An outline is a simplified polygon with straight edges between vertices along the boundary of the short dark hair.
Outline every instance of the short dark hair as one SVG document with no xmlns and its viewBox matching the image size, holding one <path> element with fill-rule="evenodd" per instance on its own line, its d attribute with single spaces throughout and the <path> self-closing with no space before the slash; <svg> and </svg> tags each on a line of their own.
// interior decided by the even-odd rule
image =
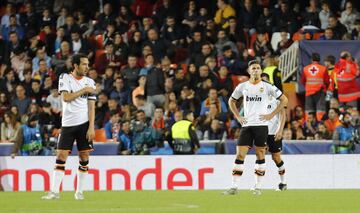
<svg viewBox="0 0 360 213">
<path fill-rule="evenodd" d="M 252 60 L 248 62 L 248 67 L 250 67 L 252 65 L 256 64 L 261 65 L 259 61 L 257 60 Z"/>
<path fill-rule="evenodd" d="M 320 62 L 320 54 L 315 52 L 314 54 L 313 52 L 311 57 L 313 62 L 314 61 Z"/>
<path fill-rule="evenodd" d="M 327 61 L 334 65 L 336 60 L 335 56 L 331 55 L 327 55 L 329 56 L 325 56 L 327 57 L 323 60 L 326 61 Z"/>
<path fill-rule="evenodd" d="M 72 56 L 72 65 L 76 65 L 74 64 L 80 65 L 81 59 L 82 58 L 87 58 L 87 56 L 83 54 L 79 53 L 80 54 L 76 54 Z"/>
</svg>

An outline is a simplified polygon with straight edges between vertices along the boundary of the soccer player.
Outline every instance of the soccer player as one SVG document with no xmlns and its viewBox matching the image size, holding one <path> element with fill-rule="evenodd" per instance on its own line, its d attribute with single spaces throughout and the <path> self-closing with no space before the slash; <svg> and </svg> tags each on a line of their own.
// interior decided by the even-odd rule
<svg viewBox="0 0 360 213">
<path fill-rule="evenodd" d="M 89 60 L 85 55 L 77 54 L 72 57 L 73 71 L 69 74 L 62 74 L 59 78 L 59 91 L 62 97 L 63 109 L 61 133 L 57 147 L 57 151 L 56 162 L 52 180 L 51 191 L 46 195 L 41 198 L 44 199 L 60 199 L 59 192 L 60 185 L 64 176 L 66 159 L 72 150 L 74 141 L 76 142 L 80 160 L 77 175 L 77 186 L 75 196 L 76 200 L 84 200 L 83 191 L 85 178 L 88 171 L 89 154 L 93 149 L 92 141 L 95 135 L 94 130 L 95 106 L 96 97 L 95 92 L 95 83 L 92 79 L 85 76 L 89 68 Z"/>
<path fill-rule="evenodd" d="M 255 166 L 256 182 L 254 192 L 256 194 L 261 194 L 260 190 L 263 176 L 265 175 L 265 162 L 266 142 L 268 134 L 268 122 L 287 105 L 288 100 L 277 87 L 267 82 L 261 80 L 261 76 L 262 70 L 259 62 L 255 60 L 249 62 L 248 67 L 248 73 L 251 75 L 249 80 L 238 85 L 233 92 L 228 102 L 229 103 L 229 107 L 235 118 L 242 126 L 239 139 L 237 143 L 236 152 L 236 157 L 232 173 L 232 187 L 222 194 L 232 195 L 236 194 L 239 184 L 240 179 L 244 169 L 244 161 L 249 149 L 254 145 L 257 159 Z M 279 100 L 280 102 L 276 109 L 269 114 L 267 108 L 269 104 L 269 96 Z M 240 116 L 236 103 L 243 96 L 244 117 Z"/>
<path fill-rule="evenodd" d="M 282 143 L 282 138 L 284 126 L 285 126 L 286 114 L 285 108 L 284 108 L 269 121 L 268 130 L 267 144 L 269 149 L 268 149 L 272 156 L 274 162 L 278 168 L 278 173 L 280 177 L 280 182 L 278 186 L 278 191 L 282 191 L 287 189 L 287 186 L 285 178 L 285 168 L 283 160 L 281 159 Z M 272 112 L 278 105 L 279 101 L 271 97 L 270 97 L 268 108 L 268 112 Z M 263 72 L 261 75 L 262 80 L 269 81 L 269 75 Z"/>
</svg>

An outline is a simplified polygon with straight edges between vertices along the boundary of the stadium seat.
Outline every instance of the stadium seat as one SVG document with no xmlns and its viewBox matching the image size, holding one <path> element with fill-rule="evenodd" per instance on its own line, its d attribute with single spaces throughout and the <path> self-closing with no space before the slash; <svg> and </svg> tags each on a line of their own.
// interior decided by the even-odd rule
<svg viewBox="0 0 360 213">
<path fill-rule="evenodd" d="M 108 141 L 106 137 L 106 133 L 104 129 L 95 129 L 95 135 L 94 142 L 106 142 Z"/>
<path fill-rule="evenodd" d="M 325 33 L 321 33 L 317 32 L 319 33 L 314 33 L 313 36 L 312 40 L 317 40 Z"/>
<path fill-rule="evenodd" d="M 231 76 L 233 84 L 233 88 L 235 88 L 238 84 L 247 80 L 248 80 L 248 77 L 246 76 L 232 75 L 232 78 Z"/>
</svg>

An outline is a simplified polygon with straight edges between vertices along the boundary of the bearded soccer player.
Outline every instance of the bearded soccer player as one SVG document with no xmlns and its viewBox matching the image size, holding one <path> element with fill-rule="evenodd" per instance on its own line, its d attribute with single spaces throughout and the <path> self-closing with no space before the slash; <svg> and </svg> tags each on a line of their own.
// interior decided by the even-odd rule
<svg viewBox="0 0 360 213">
<path fill-rule="evenodd" d="M 83 190 L 85 179 L 88 172 L 89 154 L 93 149 L 92 141 L 95 135 L 94 129 L 95 107 L 96 96 L 95 93 L 95 82 L 90 78 L 86 77 L 89 67 L 89 60 L 85 55 L 77 54 L 72 57 L 73 71 L 69 74 L 62 74 L 59 78 L 59 91 L 61 94 L 63 106 L 63 111 L 61 133 L 57 147 L 57 152 L 55 168 L 53 172 L 53 176 L 51 190 L 48 194 L 42 197 L 42 199 L 60 199 L 59 192 L 60 185 L 64 176 L 66 160 L 73 147 L 73 144 L 76 140 L 76 143 L 79 155 L 79 165 L 77 175 L 77 186 L 75 196 L 76 200 L 84 200 Z"/>
<path fill-rule="evenodd" d="M 265 174 L 265 162 L 266 142 L 268 134 L 268 127 L 269 121 L 287 105 L 288 100 L 277 87 L 267 82 L 261 80 L 261 76 L 262 70 L 259 62 L 255 60 L 248 63 L 248 73 L 250 74 L 250 78 L 248 81 L 241 83 L 236 87 L 229 100 L 229 107 L 235 118 L 242 126 L 239 139 L 237 143 L 236 152 L 236 157 L 233 168 L 232 175 L 232 188 L 222 193 L 228 195 L 233 195 L 237 194 L 240 180 L 244 169 L 244 161 L 249 149 L 255 144 L 256 159 L 257 158 L 255 166 L 256 183 L 255 185 L 254 194 L 261 194 L 261 186 L 263 177 Z M 269 97 L 272 97 L 280 101 L 279 105 L 270 113 L 268 113 Z M 242 96 L 243 97 L 244 117 L 240 116 L 239 111 L 236 104 Z"/>
</svg>

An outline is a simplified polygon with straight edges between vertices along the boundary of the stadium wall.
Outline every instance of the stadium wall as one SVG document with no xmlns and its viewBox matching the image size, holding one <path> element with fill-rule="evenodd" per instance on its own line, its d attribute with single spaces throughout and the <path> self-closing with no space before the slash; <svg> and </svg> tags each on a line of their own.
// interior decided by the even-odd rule
<svg viewBox="0 0 360 213">
<path fill-rule="evenodd" d="M 229 187 L 231 182 L 231 173 L 234 157 L 230 155 L 217 155 L 199 156 L 92 156 L 90 162 L 90 174 L 86 186 L 86 190 L 155 190 L 190 189 L 195 190 L 224 189 Z M 283 157 L 286 167 L 287 181 L 290 189 L 360 189 L 360 155 L 285 155 Z M 14 159 L 7 157 L 0 157 L 0 178 L 5 191 L 49 191 L 55 157 L 18 157 Z M 62 186 L 63 190 L 73 190 L 76 185 L 77 157 L 68 157 L 66 172 Z M 266 157 L 267 169 L 264 182 L 264 188 L 271 189 L 277 186 L 279 179 L 276 167 L 269 156 Z M 251 155 L 246 158 L 244 174 L 242 180 L 241 189 L 248 189 L 254 185 L 253 169 L 256 156 Z"/>
</svg>

